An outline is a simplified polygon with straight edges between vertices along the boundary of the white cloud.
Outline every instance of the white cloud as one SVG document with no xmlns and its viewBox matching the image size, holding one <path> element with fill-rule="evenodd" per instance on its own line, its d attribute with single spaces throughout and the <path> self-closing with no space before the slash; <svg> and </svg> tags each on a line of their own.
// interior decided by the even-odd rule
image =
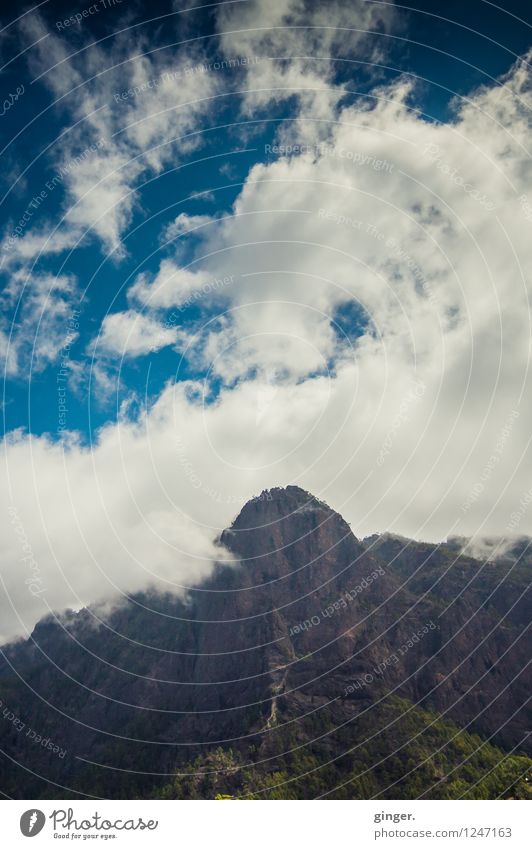
<svg viewBox="0 0 532 849">
<path fill-rule="evenodd" d="M 532 203 L 532 174 L 528 162 L 530 70 L 525 59 L 503 81 L 503 86 L 478 90 L 447 125 L 426 122 L 407 105 L 416 93 L 405 79 L 373 91 L 374 98 L 340 108 L 328 70 L 319 77 L 333 98 L 334 123 L 326 129 L 301 122 L 283 130 L 284 140 L 310 145 L 304 154 L 253 167 L 229 216 L 195 230 L 191 261 L 183 268 L 179 256 L 164 259 L 155 277 L 139 276 L 128 293 L 131 310 L 106 317 L 101 334 L 108 353 L 142 355 L 154 344 L 185 344 L 163 323 L 162 310 L 178 306 L 208 280 L 230 277 L 233 284 L 211 294 L 222 310 L 190 336 L 192 362 L 223 382 L 218 398 L 202 403 L 209 383 L 170 384 L 147 414 L 106 427 L 92 453 L 73 443 L 64 453 L 46 440 L 17 435 L 6 446 L 5 504 L 17 507 L 48 588 L 45 597 L 53 607 L 76 602 L 59 569 L 63 570 L 82 602 L 107 594 L 113 585 L 129 591 L 142 586 L 154 572 L 158 580 L 195 581 L 210 570 L 216 533 L 228 524 L 242 502 L 266 486 L 300 483 L 342 511 L 358 536 L 382 529 L 435 540 L 451 534 L 504 533 L 521 496 L 529 489 L 530 297 L 532 243 L 525 202 Z M 299 20 L 308 5 L 291 1 L 284 4 L 250 4 L 242 9 L 257 30 L 224 43 L 226 52 L 273 48 L 287 52 L 295 30 L 258 31 L 262 21 L 274 26 Z M 14 604 L 30 622 L 39 612 L 28 595 L 12 529 L 5 527 L 0 555 Z M 348 309 L 358 314 L 360 329 L 347 340 L 334 325 Z M 298 64 L 278 69 L 283 82 L 293 73 L 299 85 L 318 71 Z M 300 99 L 298 117 L 330 114 L 329 106 Z M 522 513 L 518 532 L 532 534 L 532 512 Z M 178 219 L 174 235 L 185 241 L 191 219 Z M 128 135 L 127 155 L 144 144 Z M 229 30 L 232 12 L 225 6 L 220 20 Z M 118 220 L 112 241 L 125 225 Z"/>
<path fill-rule="evenodd" d="M 208 535 L 173 504 L 161 488 L 152 456 L 154 445 L 135 429 L 111 427 L 102 436 L 98 447 L 93 452 L 74 444 L 63 447 L 44 438 L 30 438 L 17 433 L 11 437 L 4 453 L 3 487 L 0 494 L 2 525 L 2 579 L 5 592 L 0 639 L 31 629 L 39 617 L 51 610 L 79 607 L 99 598 L 119 600 L 123 593 L 132 593 L 152 584 L 165 591 L 184 593 L 184 588 L 210 572 L 213 558 L 217 552 Z"/>
<path fill-rule="evenodd" d="M 151 281 L 146 273 L 139 275 L 129 290 L 128 295 L 129 300 L 151 308 L 168 308 L 181 305 L 194 294 L 212 281 L 212 277 L 207 271 L 196 271 L 185 268 L 181 268 L 171 259 L 165 258 L 161 262 L 157 273 Z"/>
<path fill-rule="evenodd" d="M 191 233 L 208 225 L 215 220 L 209 215 L 189 215 L 185 213 L 180 213 L 165 229 L 163 235 L 164 243 L 170 242 L 186 234 Z M 215 199 L 212 194 L 210 199 Z"/>
<path fill-rule="evenodd" d="M 70 55 L 63 39 L 47 29 L 38 12 L 22 20 L 21 29 L 26 40 L 36 41 L 47 32 L 47 37 L 29 54 L 30 68 L 54 94 L 60 109 L 68 109 L 72 124 L 58 138 L 48 154 L 65 193 L 63 239 L 74 233 L 76 240 L 88 232 L 96 236 L 108 251 L 123 253 L 122 237 L 130 223 L 138 201 L 136 190 L 140 180 L 160 172 L 168 165 L 177 165 L 182 157 L 201 145 L 200 123 L 213 108 L 213 98 L 221 86 L 220 74 L 201 71 L 202 54 L 193 47 L 169 54 L 153 53 L 143 36 L 115 35 L 111 49 L 106 45 L 91 45 Z M 29 232 L 24 239 L 26 251 L 34 244 Z"/>
<path fill-rule="evenodd" d="M 98 342 L 98 348 L 106 354 L 117 354 L 120 358 L 135 357 L 151 352 L 157 351 L 163 348 L 177 343 L 179 336 L 179 328 L 162 325 L 149 316 L 131 310 L 124 312 L 109 314 L 104 319 Z"/>
<path fill-rule="evenodd" d="M 194 337 L 193 363 L 235 387 L 204 412 L 205 428 L 216 430 L 216 459 L 193 440 L 189 451 L 201 480 L 218 490 L 217 465 L 237 481 L 234 465 L 248 470 L 244 489 L 250 496 L 263 485 L 298 480 L 342 508 L 357 532 L 388 529 L 434 539 L 452 532 L 504 532 L 513 508 L 527 487 L 526 468 L 528 433 L 524 401 L 530 380 L 529 281 L 524 271 L 532 266 L 530 227 L 521 198 L 532 197 L 532 177 L 522 152 L 529 134 L 529 116 L 518 103 L 528 90 L 526 63 L 519 63 L 503 81 L 505 87 L 475 92 L 450 125 L 427 123 L 406 105 L 411 86 L 402 80 L 377 92 L 378 100 L 344 108 L 324 147 L 252 168 L 232 214 L 203 230 L 194 252 L 194 274 L 233 274 L 235 283 L 221 292 L 223 317 L 206 324 Z M 354 303 L 369 319 L 350 342 L 334 330 L 334 319 Z M 510 434 L 499 451 L 500 436 L 516 409 Z M 269 470 L 263 477 L 250 470 L 262 464 Z M 523 532 L 532 530 L 532 514 L 524 521 Z M 479 479 L 483 489 L 467 504 Z M 411 396 L 420 380 L 423 394 Z M 324 409 L 319 426 L 312 416 Z M 288 458 L 276 466 L 278 451 Z M 191 414 L 175 412 L 176 422 Z M 294 446 L 287 437 L 299 436 Z"/>
<path fill-rule="evenodd" d="M 357 58 L 376 61 L 383 52 L 383 33 L 389 32 L 398 22 L 393 4 L 381 5 L 356 0 L 347 4 L 337 0 L 331 0 L 325 5 L 314 0 L 282 0 L 272 3 L 267 0 L 252 0 L 243 5 L 222 4 L 218 12 L 218 26 L 222 48 L 227 56 L 244 56 L 258 60 L 247 65 L 247 90 L 243 97 L 243 112 L 252 115 L 256 110 L 296 97 L 301 114 L 311 116 L 314 122 L 327 121 L 333 118 L 337 106 L 346 91 L 344 86 L 334 84 L 335 60 L 356 54 Z M 298 129 L 303 132 L 303 122 Z M 316 134 L 316 124 L 311 131 Z"/>
<path fill-rule="evenodd" d="M 27 275 L 20 270 L 11 274 L 0 299 L 2 314 L 0 329 L 2 336 L 0 354 L 7 377 L 28 378 L 30 371 L 38 374 L 57 359 L 65 345 L 71 346 L 78 337 L 78 321 L 74 312 L 78 289 L 76 280 L 70 275 L 55 276 L 50 274 L 33 272 Z"/>
</svg>

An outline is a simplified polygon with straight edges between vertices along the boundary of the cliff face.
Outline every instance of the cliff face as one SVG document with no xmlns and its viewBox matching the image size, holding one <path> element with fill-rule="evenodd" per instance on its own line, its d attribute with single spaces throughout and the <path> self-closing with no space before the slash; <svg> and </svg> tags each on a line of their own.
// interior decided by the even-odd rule
<svg viewBox="0 0 532 849">
<path fill-rule="evenodd" d="M 94 610 L 39 623 L 29 641 L 6 647 L 0 675 L 0 699 L 26 726 L 18 731 L 10 719 L 0 726 L 1 746 L 5 751 L 2 780 L 12 795 L 65 795 L 51 781 L 80 793 L 105 796 L 124 793 L 112 766 L 138 774 L 163 774 L 214 746 L 230 747 L 244 758 L 274 758 L 283 745 L 304 745 L 320 731 L 328 739 L 322 756 L 341 755 L 347 740 L 336 729 L 350 727 L 358 717 L 378 716 L 370 711 L 393 694 L 453 720 L 509 748 L 527 749 L 527 719 L 523 707 L 531 688 L 523 673 L 531 651 L 525 641 L 527 575 L 519 563 L 484 566 L 447 548 L 384 536 L 359 541 L 341 516 L 300 488 L 274 489 L 247 503 L 229 530 L 224 531 L 221 542 L 235 554 L 235 566 L 218 566 L 209 580 L 191 592 L 186 600 L 146 593 L 97 622 Z M 62 757 L 25 734 L 27 727 L 60 747 Z"/>
</svg>

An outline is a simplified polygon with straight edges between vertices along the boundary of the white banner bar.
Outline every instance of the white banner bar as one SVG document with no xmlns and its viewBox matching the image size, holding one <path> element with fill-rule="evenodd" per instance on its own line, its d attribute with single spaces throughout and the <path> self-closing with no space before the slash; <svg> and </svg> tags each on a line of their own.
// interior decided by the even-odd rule
<svg viewBox="0 0 532 849">
<path fill-rule="evenodd" d="M 470 846 L 501 847 L 505 849 L 527 849 L 531 847 L 531 803 L 526 801 L 407 801 L 389 802 L 361 801 L 282 801 L 272 802 L 250 801 L 237 802 L 227 801 L 40 801 L 4 801 L 2 809 L 2 845 L 10 847 L 28 846 L 28 838 L 36 837 L 35 847 L 57 846 L 64 844 L 159 847 L 202 847 L 242 849 L 306 849 L 338 845 L 343 849 L 363 849 L 370 847 L 405 847 L 412 849 Z"/>
</svg>

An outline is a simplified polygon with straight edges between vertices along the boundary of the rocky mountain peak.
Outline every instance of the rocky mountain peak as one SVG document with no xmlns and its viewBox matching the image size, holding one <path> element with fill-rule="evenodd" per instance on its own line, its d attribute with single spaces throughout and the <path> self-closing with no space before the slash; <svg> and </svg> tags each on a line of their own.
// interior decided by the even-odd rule
<svg viewBox="0 0 532 849">
<path fill-rule="evenodd" d="M 224 531 L 221 537 L 221 542 L 244 557 L 262 557 L 273 553 L 285 551 L 287 547 L 304 542 L 309 551 L 312 546 L 318 546 L 318 550 L 322 550 L 344 538 L 354 539 L 348 524 L 342 517 L 326 504 L 310 493 L 297 486 L 288 486 L 265 490 L 259 495 L 246 503 L 228 530 Z"/>
<path fill-rule="evenodd" d="M 320 511 L 331 514 L 335 512 L 324 503 L 310 493 L 297 486 L 290 485 L 286 487 L 278 487 L 264 490 L 257 496 L 249 500 L 243 507 L 231 526 L 231 530 L 255 529 L 273 522 L 290 518 L 293 514 L 308 511 Z"/>
</svg>

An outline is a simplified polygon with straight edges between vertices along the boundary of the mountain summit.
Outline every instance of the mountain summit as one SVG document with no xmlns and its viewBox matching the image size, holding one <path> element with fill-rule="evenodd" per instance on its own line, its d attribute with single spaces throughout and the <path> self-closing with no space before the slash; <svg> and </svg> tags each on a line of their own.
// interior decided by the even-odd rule
<svg viewBox="0 0 532 849">
<path fill-rule="evenodd" d="M 530 764 L 524 753 L 509 761 L 508 751 L 530 751 L 525 709 L 531 682 L 524 676 L 530 650 L 526 642 L 526 570 L 514 563 L 482 568 L 482 563 L 448 548 L 385 535 L 358 541 L 343 518 L 323 502 L 296 486 L 267 490 L 247 503 L 220 539 L 235 557 L 235 565 L 219 564 L 209 579 L 182 598 L 153 592 L 140 595 L 102 619 L 96 609 L 42 620 L 29 640 L 5 647 L 0 672 L 0 699 L 34 736 L 19 733 L 9 721 L 0 726 L 4 754 L 0 776 L 4 792 L 29 798 L 63 796 L 67 787 L 74 796 L 169 796 L 198 798 L 220 792 L 262 798 L 306 798 L 327 793 L 341 799 L 376 794 L 397 798 L 397 783 L 407 799 L 423 791 L 436 798 L 457 796 L 465 792 L 463 758 L 480 770 L 489 763 L 490 786 L 479 780 L 479 793 L 503 792 L 498 762 L 510 763 L 512 793 Z M 509 750 L 499 756 L 488 740 Z M 166 783 L 176 771 L 190 776 Z M 436 740 L 441 755 L 430 761 Z"/>
<path fill-rule="evenodd" d="M 265 490 L 258 496 L 252 499 L 245 504 L 231 526 L 233 530 L 247 528 L 247 529 L 282 520 L 287 520 L 296 513 L 310 511 L 322 512 L 329 515 L 338 515 L 327 505 L 308 492 L 297 486 L 291 485 L 283 488 L 279 487 Z"/>
</svg>

